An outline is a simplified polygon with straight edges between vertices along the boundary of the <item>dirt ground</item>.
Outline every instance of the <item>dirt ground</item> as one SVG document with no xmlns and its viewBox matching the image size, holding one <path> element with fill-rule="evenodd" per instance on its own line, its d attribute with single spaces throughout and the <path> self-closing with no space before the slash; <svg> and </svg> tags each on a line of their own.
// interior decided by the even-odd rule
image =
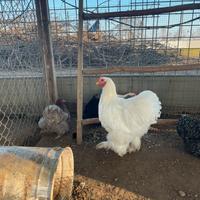
<svg viewBox="0 0 200 200">
<path fill-rule="evenodd" d="M 141 150 L 139 152 L 128 154 L 121 158 L 111 151 L 99 150 L 95 150 L 95 144 L 101 141 L 105 138 L 105 131 L 100 127 L 84 127 L 84 143 L 79 146 L 75 144 L 75 139 L 71 139 L 69 135 L 55 141 L 54 136 L 44 136 L 36 146 L 63 146 L 61 147 L 71 146 L 74 154 L 75 162 L 75 175 L 73 195 L 72 200 L 145 200 L 149 199 L 154 200 L 179 200 L 183 199 L 190 200 L 200 200 L 200 159 L 186 153 L 184 150 L 182 142 L 175 130 L 169 129 L 163 130 L 160 132 L 149 133 L 143 138 Z"/>
</svg>

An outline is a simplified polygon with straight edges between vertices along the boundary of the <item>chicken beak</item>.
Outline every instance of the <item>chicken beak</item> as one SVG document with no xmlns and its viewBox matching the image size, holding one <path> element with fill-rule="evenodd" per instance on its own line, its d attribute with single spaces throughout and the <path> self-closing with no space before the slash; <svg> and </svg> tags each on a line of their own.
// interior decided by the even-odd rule
<svg viewBox="0 0 200 200">
<path fill-rule="evenodd" d="M 98 80 L 96 83 L 97 87 L 99 84 Z"/>
</svg>

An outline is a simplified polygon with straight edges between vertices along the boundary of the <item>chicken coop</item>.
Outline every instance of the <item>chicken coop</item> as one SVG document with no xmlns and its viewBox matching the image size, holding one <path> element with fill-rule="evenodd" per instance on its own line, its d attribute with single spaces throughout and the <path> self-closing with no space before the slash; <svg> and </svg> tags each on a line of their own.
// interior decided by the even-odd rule
<svg viewBox="0 0 200 200">
<path fill-rule="evenodd" d="M 53 139 L 43 139 L 38 123 L 46 106 L 55 103 L 57 99 L 65 99 L 72 118 L 72 135 L 66 137 L 74 138 L 67 145 L 75 145 L 75 152 L 90 152 L 87 146 L 82 148 L 85 142 L 90 144 L 105 138 L 98 129 L 87 127 L 100 122 L 97 118 L 83 118 L 85 106 L 91 98 L 101 92 L 95 83 L 100 76 L 111 77 L 116 84 L 118 94 L 134 93 L 138 94 L 145 90 L 152 90 L 157 94 L 162 104 L 161 118 L 159 122 L 162 130 L 162 125 L 169 126 L 174 125 L 182 114 L 188 114 L 192 116 L 199 116 L 200 110 L 200 0 L 66 0 L 0 0 L 0 7 L 0 94 L 0 146 L 66 146 L 66 144 Z M 113 174 L 112 181 L 108 181 L 124 188 L 122 183 L 118 184 Z M 147 189 L 147 193 L 141 191 L 141 195 L 154 198 Z M 164 134 L 165 141 L 172 142 Z M 105 177 L 99 175 L 98 179 L 102 181 Z M 91 179 L 97 177 L 92 172 Z M 89 155 L 85 162 L 90 163 Z M 90 187 L 95 184 L 91 180 Z M 96 159 L 97 154 L 91 155 Z M 81 160 L 81 154 L 77 159 Z M 78 170 L 82 170 L 81 166 Z"/>
<path fill-rule="evenodd" d="M 2 144 L 10 144 L 18 138 L 12 134 L 18 134 L 21 141 L 28 135 L 21 137 L 24 129 L 34 133 L 36 123 L 44 108 L 49 102 L 53 102 L 58 97 L 66 98 L 73 111 L 76 111 L 76 102 L 82 106 L 78 110 L 82 113 L 83 106 L 98 90 L 95 85 L 95 79 L 102 74 L 112 76 L 117 82 L 119 93 L 134 92 L 139 92 L 146 89 L 151 89 L 158 93 L 163 103 L 163 115 L 178 115 L 182 113 L 199 113 L 199 87 L 195 87 L 199 84 L 200 40 L 199 35 L 199 4 L 192 1 L 185 2 L 180 5 L 180 1 L 154 2 L 116 1 L 96 2 L 83 1 L 82 12 L 80 10 L 78 1 L 70 2 L 61 0 L 57 2 L 48 0 L 48 14 L 33 1 L 5 1 L 1 1 L 1 72 L 1 126 Z M 75 92 L 77 76 L 78 84 L 78 99 Z M 79 122 L 83 114 L 79 113 Z"/>
</svg>

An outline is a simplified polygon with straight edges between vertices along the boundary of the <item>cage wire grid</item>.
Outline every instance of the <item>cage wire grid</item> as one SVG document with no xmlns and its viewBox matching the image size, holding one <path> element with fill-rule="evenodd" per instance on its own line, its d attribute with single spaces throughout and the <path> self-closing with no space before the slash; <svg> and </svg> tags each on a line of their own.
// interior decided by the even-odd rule
<svg viewBox="0 0 200 200">
<path fill-rule="evenodd" d="M 37 24 L 34 0 L 14 0 L 10 1 L 6 0 L 2 0 L 0 3 L 0 57 L 0 92 L 1 96 L 0 101 L 0 145 L 23 145 L 25 141 L 33 135 L 37 128 L 37 124 L 38 116 L 40 116 L 44 106 L 46 103 L 42 67 L 42 62 L 39 41 L 37 31 Z"/>
<path fill-rule="evenodd" d="M 111 18 L 106 20 L 96 20 L 84 21 L 84 31 L 83 35 L 84 47 L 84 65 L 88 67 L 134 66 L 141 66 L 162 65 L 166 64 L 171 65 L 192 64 L 199 63 L 199 53 L 198 48 L 200 45 L 196 43 L 199 38 L 199 30 L 200 12 L 198 8 L 197 10 L 182 11 L 157 15 L 130 17 Z M 56 48 L 54 49 L 56 58 L 56 63 L 61 69 L 63 66 L 76 67 L 77 63 L 77 48 L 73 48 L 72 42 L 76 43 L 77 37 L 78 20 L 77 16 L 78 8 L 78 1 L 69 1 L 59 0 L 61 1 L 49 0 L 51 16 L 53 36 L 60 39 L 65 37 L 65 48 L 68 59 L 62 59 L 62 52 Z M 124 11 L 133 9 L 136 10 L 148 9 L 195 3 L 200 2 L 196 0 L 182 1 L 183 0 L 156 1 L 132 1 L 113 1 L 109 0 L 105 1 L 94 1 L 84 0 L 84 13 L 96 13 L 120 11 Z"/>
</svg>

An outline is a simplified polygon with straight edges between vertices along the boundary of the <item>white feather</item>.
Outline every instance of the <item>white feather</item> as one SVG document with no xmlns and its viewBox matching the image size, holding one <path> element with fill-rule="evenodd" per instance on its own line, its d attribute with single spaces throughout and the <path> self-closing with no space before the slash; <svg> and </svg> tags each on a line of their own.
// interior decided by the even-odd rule
<svg viewBox="0 0 200 200">
<path fill-rule="evenodd" d="M 104 77 L 106 80 L 106 84 L 103 89 L 100 99 L 99 106 L 99 119 L 102 125 L 108 133 L 106 141 L 97 145 L 97 148 L 104 148 L 111 149 L 121 156 L 125 155 L 128 152 L 132 152 L 140 149 L 141 142 L 141 138 L 144 134 L 148 132 L 150 125 L 156 123 L 158 118 L 160 117 L 161 104 L 156 94 L 151 91 L 144 91 L 137 95 L 128 99 L 121 98 L 117 96 L 115 84 L 110 78 Z"/>
</svg>

